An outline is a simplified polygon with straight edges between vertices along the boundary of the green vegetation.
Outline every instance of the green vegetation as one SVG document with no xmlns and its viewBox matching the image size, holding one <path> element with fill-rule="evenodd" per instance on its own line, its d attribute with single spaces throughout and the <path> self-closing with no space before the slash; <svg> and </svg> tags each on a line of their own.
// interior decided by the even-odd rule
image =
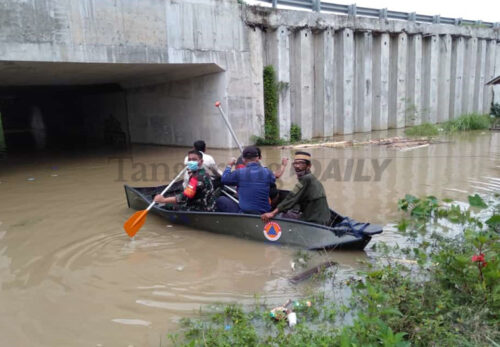
<svg viewBox="0 0 500 347">
<path fill-rule="evenodd" d="M 490 114 L 496 118 L 500 118 L 500 104 L 498 103 L 493 103 L 492 101 L 491 105 Z"/>
<path fill-rule="evenodd" d="M 301 141 L 301 129 L 299 125 L 293 123 L 291 124 L 290 133 L 290 142 L 293 143 Z"/>
<path fill-rule="evenodd" d="M 463 115 L 455 119 L 439 124 L 435 125 L 428 123 L 423 123 L 423 124 L 411 127 L 405 130 L 405 134 L 409 136 L 423 136 L 430 137 L 439 135 L 441 131 L 446 134 L 450 134 L 459 131 L 465 131 L 487 129 L 491 126 L 491 120 L 488 115 L 472 114 L 466 114 L 468 115 Z"/>
<path fill-rule="evenodd" d="M 278 120 L 277 116 L 278 108 L 278 87 L 273 66 L 269 65 L 264 68 L 263 76 L 264 82 L 264 102 L 265 124 L 265 130 L 264 143 L 257 143 L 260 144 L 280 144 Z"/>
<path fill-rule="evenodd" d="M 478 195 L 469 196 L 470 208 L 464 208 L 450 200 L 440 201 L 432 196 L 421 198 L 407 195 L 397 203 L 404 215 L 398 226 L 399 231 L 407 237 L 406 247 L 390 246 L 380 242 L 373 244 L 379 256 L 375 262 L 366 264 L 366 269 L 357 276 L 349 279 L 343 284 L 334 281 L 335 288 L 343 285 L 351 287 L 352 295 L 347 304 L 322 292 L 310 298 L 311 306 L 298 303 L 294 310 L 298 317 L 298 324 L 291 329 L 284 320 L 274 321 L 269 314 L 270 307 L 258 302 L 252 311 L 244 310 L 238 305 L 221 306 L 201 319 L 184 319 L 182 333 L 169 336 L 174 345 L 203 346 L 376 346 L 496 346 L 500 345 L 500 233 L 500 205 L 497 196 L 486 201 Z M 326 271 L 321 278 L 322 282 L 332 280 L 333 274 Z"/>
<path fill-rule="evenodd" d="M 409 136 L 425 136 L 430 137 L 439 135 L 439 130 L 437 126 L 429 123 L 423 123 L 423 124 L 411 127 L 412 128 L 405 129 L 405 134 Z"/>
</svg>

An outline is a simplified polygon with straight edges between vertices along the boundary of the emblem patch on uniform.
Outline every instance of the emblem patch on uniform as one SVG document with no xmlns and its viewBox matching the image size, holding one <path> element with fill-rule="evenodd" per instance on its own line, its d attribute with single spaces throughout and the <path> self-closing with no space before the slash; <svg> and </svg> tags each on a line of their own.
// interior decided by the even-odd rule
<svg viewBox="0 0 500 347">
<path fill-rule="evenodd" d="M 271 241 L 276 241 L 280 238 L 282 233 L 281 228 L 278 223 L 274 222 L 268 222 L 264 227 L 263 233 L 266 238 Z"/>
</svg>

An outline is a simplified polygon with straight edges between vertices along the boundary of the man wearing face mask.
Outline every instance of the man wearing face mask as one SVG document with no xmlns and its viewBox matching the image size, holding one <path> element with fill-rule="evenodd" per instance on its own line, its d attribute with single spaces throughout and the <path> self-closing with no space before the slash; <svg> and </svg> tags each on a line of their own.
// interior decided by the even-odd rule
<svg viewBox="0 0 500 347">
<path fill-rule="evenodd" d="M 261 219 L 266 222 L 273 218 L 279 213 L 291 210 L 295 205 L 299 205 L 301 214 L 298 216 L 288 213 L 283 214 L 281 217 L 286 218 L 298 218 L 305 221 L 320 224 L 327 225 L 330 219 L 330 210 L 327 201 L 325 191 L 322 185 L 311 172 L 311 155 L 306 152 L 296 152 L 293 164 L 297 177 L 299 181 L 283 201 L 279 203 L 277 207 L 272 211 L 261 215 Z"/>
<path fill-rule="evenodd" d="M 203 154 L 196 150 L 191 150 L 188 154 L 188 160 L 186 164 L 188 168 L 189 179 L 187 185 L 182 193 L 166 198 L 161 195 L 156 195 L 154 201 L 158 203 L 170 203 L 180 205 L 183 210 L 210 211 L 214 211 L 215 201 L 214 190 L 212 182 L 210 178 L 203 167 Z"/>
</svg>

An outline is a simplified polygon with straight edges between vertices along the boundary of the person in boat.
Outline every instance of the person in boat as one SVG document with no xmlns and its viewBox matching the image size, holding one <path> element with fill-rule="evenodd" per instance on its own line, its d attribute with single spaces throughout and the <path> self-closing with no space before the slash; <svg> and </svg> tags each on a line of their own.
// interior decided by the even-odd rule
<svg viewBox="0 0 500 347">
<path fill-rule="evenodd" d="M 155 196 L 154 201 L 158 203 L 173 204 L 177 204 L 184 210 L 209 211 L 213 211 L 215 206 L 215 200 L 213 183 L 203 166 L 203 153 L 196 150 L 190 150 L 187 156 L 188 160 L 186 164 L 188 168 L 187 172 L 189 177 L 188 184 L 183 191 L 183 192 L 171 197 L 164 197 L 159 194 Z"/>
<path fill-rule="evenodd" d="M 217 180 L 221 176 L 221 172 L 217 166 L 215 161 L 213 157 L 205 152 L 206 150 L 206 143 L 202 140 L 196 140 L 193 145 L 193 149 L 202 153 L 203 157 L 203 168 L 205 171 L 207 173 L 214 176 Z M 183 187 L 187 187 L 190 177 L 187 171 L 184 176 Z M 184 165 L 187 165 L 188 159 L 187 155 L 184 160 Z"/>
<path fill-rule="evenodd" d="M 269 197 L 271 200 L 271 206 L 275 206 L 277 201 L 279 197 L 279 191 L 275 182 L 270 184 L 270 190 Z M 284 157 L 282 159 L 280 168 L 273 172 L 275 179 L 279 179 L 283 174 L 285 170 L 288 163 L 288 158 Z M 240 169 L 245 167 L 242 155 L 236 160 L 236 169 Z M 259 163 L 262 159 L 261 151 L 259 147 L 255 147 L 258 153 Z"/>
<path fill-rule="evenodd" d="M 225 212 L 257 214 L 261 214 L 271 210 L 271 206 L 269 201 L 270 185 L 275 182 L 275 177 L 271 170 L 262 166 L 259 162 L 259 152 L 256 146 L 248 146 L 243 150 L 242 155 L 245 167 L 232 171 L 232 167 L 236 164 L 236 159 L 231 159 L 223 173 L 221 179 L 222 184 L 230 186 L 236 186 L 238 190 L 239 204 L 236 203 L 226 196 L 222 196 L 217 199 L 216 205 L 218 211 Z"/>
<path fill-rule="evenodd" d="M 277 206 L 273 211 L 262 214 L 261 219 L 266 222 L 275 217 L 278 213 L 282 213 L 279 217 L 287 218 L 300 219 L 309 222 L 326 225 L 330 222 L 330 210 L 327 201 L 325 191 L 323 186 L 311 172 L 311 155 L 306 152 L 296 152 L 293 165 L 299 182 L 295 186 L 291 192 Z M 291 211 L 296 205 L 300 206 L 299 213 L 295 213 Z"/>
</svg>

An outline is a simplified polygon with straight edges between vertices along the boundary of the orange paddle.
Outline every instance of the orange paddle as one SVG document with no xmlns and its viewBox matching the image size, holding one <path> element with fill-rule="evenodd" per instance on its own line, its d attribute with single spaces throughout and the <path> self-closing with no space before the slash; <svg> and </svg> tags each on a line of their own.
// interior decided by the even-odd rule
<svg viewBox="0 0 500 347">
<path fill-rule="evenodd" d="M 131 216 L 124 224 L 124 229 L 130 238 L 134 237 L 135 235 L 143 225 L 145 222 L 148 211 L 155 205 L 155 202 L 153 201 L 146 210 L 138 211 Z M 165 194 L 181 175 L 186 171 L 187 167 L 185 167 L 173 180 L 161 193 L 161 195 Z"/>
</svg>

